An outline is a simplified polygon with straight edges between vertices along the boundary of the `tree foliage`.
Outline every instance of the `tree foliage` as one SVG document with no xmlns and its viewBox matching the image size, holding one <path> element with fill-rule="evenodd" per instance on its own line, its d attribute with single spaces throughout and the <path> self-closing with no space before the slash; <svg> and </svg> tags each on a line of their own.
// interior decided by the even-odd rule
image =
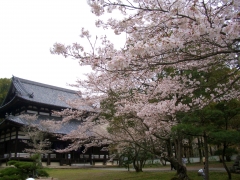
<svg viewBox="0 0 240 180">
<path fill-rule="evenodd" d="M 5 98 L 7 94 L 11 83 L 11 79 L 5 78 L 0 78 L 0 105 L 1 105 Z"/>
<path fill-rule="evenodd" d="M 233 154 L 234 152 L 237 153 L 236 148 L 234 151 L 233 147 L 239 145 L 240 138 L 240 134 L 238 126 L 235 126 L 237 121 L 239 125 L 240 104 L 239 100 L 233 99 L 228 102 L 224 101 L 216 103 L 213 103 L 199 110 L 196 110 L 192 112 L 185 113 L 179 114 L 179 119 L 181 119 L 181 123 L 174 127 L 173 129 L 180 131 L 184 134 L 190 135 L 196 137 L 204 137 L 205 141 L 204 143 L 206 147 L 210 144 L 218 145 L 219 150 L 214 153 L 220 155 L 221 159 L 230 179 L 231 179 L 231 173 L 225 162 L 228 156 Z M 208 156 L 208 147 L 205 150 L 205 154 L 206 160 Z M 205 168 L 208 168 L 208 159 L 206 161 Z"/>
<path fill-rule="evenodd" d="M 0 176 L 1 180 L 25 180 L 30 174 L 34 177 L 36 176 L 36 172 L 38 171 L 41 173 L 38 175 L 42 175 L 46 177 L 48 177 L 49 176 L 47 172 L 40 168 L 42 167 L 38 166 L 37 159 L 39 158 L 33 157 L 32 156 L 33 161 L 31 162 L 25 162 L 12 160 L 8 162 L 8 167 L 0 171 Z"/>
<path fill-rule="evenodd" d="M 85 147 L 107 143 L 112 143 L 120 138 L 111 137 L 121 137 L 123 131 L 114 129 L 116 134 L 106 131 L 112 125 L 118 125 L 118 120 L 125 125 L 132 121 L 136 125 L 130 132 L 131 126 L 120 126 L 128 130 L 130 137 L 139 138 L 138 128 L 141 127 L 140 132 L 145 134 L 145 139 L 159 139 L 169 141 L 172 127 L 180 122 L 177 115 L 190 111 L 192 124 L 201 124 L 204 132 L 204 137 L 208 137 L 208 132 L 222 112 L 211 109 L 211 104 L 217 102 L 228 101 L 239 98 L 239 75 L 238 71 L 239 43 L 239 11 L 240 1 L 228 1 L 224 0 L 206 1 L 191 0 L 165 1 L 140 0 L 124 1 L 118 0 L 108 1 L 102 0 L 98 1 L 88 0 L 93 13 L 100 17 L 104 14 L 119 11 L 117 19 L 113 15 L 105 22 L 100 19 L 95 22 L 98 27 L 109 28 L 113 29 L 116 35 L 126 34 L 125 46 L 117 49 L 105 36 L 100 38 L 101 47 L 97 47 L 96 43 L 92 41 L 90 32 L 83 28 L 80 36 L 90 42 L 91 50 L 85 50 L 84 45 L 77 43 L 70 45 L 55 43 L 51 50 L 52 54 L 57 54 L 78 59 L 81 66 L 90 65 L 93 71 L 89 73 L 86 80 L 78 80 L 76 86 L 83 89 L 82 98 L 70 104 L 73 108 L 78 104 L 85 104 L 93 106 L 95 112 L 86 118 L 79 129 L 82 133 L 73 132 L 63 138 L 76 140 L 67 150 L 77 149 L 81 143 L 86 143 Z M 79 119 L 84 113 L 70 110 L 63 111 L 62 115 L 68 116 L 67 120 L 74 117 Z M 187 179 L 186 170 L 179 165 L 183 170 L 179 177 Z M 107 112 L 102 106 L 104 101 L 110 103 Z M 159 149 L 164 149 L 164 142 Z M 167 158 L 171 161 L 170 153 Z M 90 137 L 91 141 L 84 141 Z M 208 179 L 208 173 L 205 178 Z"/>
<path fill-rule="evenodd" d="M 47 154 L 52 152 L 53 151 L 49 148 L 51 147 L 51 143 L 48 138 L 50 136 L 51 130 L 53 130 L 55 126 L 54 122 L 46 120 L 38 122 L 36 122 L 38 118 L 37 115 L 33 114 L 22 114 L 18 117 L 23 119 L 26 123 L 21 129 L 29 139 L 27 142 L 26 147 L 24 150 L 26 152 L 35 155 L 31 158 L 35 158 L 36 161 L 41 168 L 42 164 L 42 154 Z"/>
</svg>

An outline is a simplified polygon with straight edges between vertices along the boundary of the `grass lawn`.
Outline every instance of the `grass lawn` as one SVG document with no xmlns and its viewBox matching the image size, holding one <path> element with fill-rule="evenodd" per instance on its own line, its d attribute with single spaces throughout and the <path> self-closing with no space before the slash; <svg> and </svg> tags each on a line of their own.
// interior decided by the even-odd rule
<svg viewBox="0 0 240 180">
<path fill-rule="evenodd" d="M 59 180 L 170 180 L 176 175 L 176 171 L 170 171 L 170 168 L 168 164 L 168 166 L 156 165 L 150 165 L 145 169 L 150 168 L 158 168 L 164 170 L 162 171 L 146 171 L 139 173 L 133 172 L 135 171 L 131 171 L 123 170 L 122 167 L 120 171 L 118 167 L 116 167 L 116 171 L 114 168 L 108 169 L 102 169 L 94 168 L 96 169 L 86 168 L 77 168 L 57 169 L 45 168 L 45 170 L 49 173 L 50 177 L 56 178 Z M 197 171 L 199 171 L 195 169 L 200 169 L 202 166 L 202 164 L 198 163 L 194 164 L 189 164 L 188 163 L 187 168 L 189 167 L 188 176 L 189 176 L 191 180 L 203 180 L 203 177 L 197 175 Z M 210 179 L 213 180 L 228 180 L 228 177 L 226 172 L 216 172 L 210 171 Z M 221 168 L 223 164 L 219 163 L 214 162 L 216 163 L 210 163 L 210 168 Z M 240 174 L 232 174 L 232 180 L 239 180 L 240 178 Z M 228 162 L 228 166 L 232 166 L 232 162 Z"/>
<path fill-rule="evenodd" d="M 156 172 L 145 172 L 137 173 L 132 171 L 128 172 L 126 169 L 126 171 L 95 169 L 47 169 L 47 171 L 50 175 L 52 177 L 57 178 L 60 180 L 170 180 L 175 176 L 176 172 L 177 171 L 172 171 L 162 172 L 164 171 Z M 210 172 L 210 179 L 215 180 L 227 180 L 228 178 L 227 173 L 225 172 Z M 202 177 L 197 175 L 197 171 L 189 171 L 188 173 L 189 177 L 193 180 L 200 180 L 204 179 Z M 232 174 L 232 180 L 239 180 L 240 178 L 240 174 Z M 217 168 L 220 165 L 216 164 Z"/>
</svg>

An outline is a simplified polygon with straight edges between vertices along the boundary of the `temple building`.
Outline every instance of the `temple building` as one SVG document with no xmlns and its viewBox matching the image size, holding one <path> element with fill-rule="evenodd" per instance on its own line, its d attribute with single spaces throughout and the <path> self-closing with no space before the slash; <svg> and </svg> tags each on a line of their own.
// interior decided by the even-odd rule
<svg viewBox="0 0 240 180">
<path fill-rule="evenodd" d="M 39 123 L 44 120 L 61 121 L 63 117 L 56 116 L 51 113 L 54 111 L 60 111 L 69 107 L 65 100 L 70 101 L 77 98 L 81 98 L 77 92 L 72 90 L 57 87 L 20 78 L 13 76 L 11 84 L 7 95 L 0 108 L 0 166 L 6 165 L 6 162 L 10 160 L 18 160 L 29 161 L 31 154 L 25 152 L 25 149 L 28 145 L 29 138 L 22 129 L 23 126 L 27 126 L 28 122 L 21 114 L 36 114 L 37 120 L 36 118 L 35 123 Z M 82 123 L 77 120 L 73 120 L 56 130 L 52 133 L 49 132 L 49 137 L 51 144 L 51 153 L 46 154 L 42 154 L 43 165 L 62 165 L 85 164 L 93 165 L 99 163 L 105 165 L 108 159 L 108 152 L 103 150 L 103 147 L 93 147 L 88 149 L 86 153 L 82 152 L 83 147 L 79 147 L 78 150 L 65 153 L 60 153 L 56 151 L 67 147 L 69 142 L 59 140 L 54 134 L 64 135 L 76 129 Z M 83 108 L 90 111 L 91 107 L 79 107 Z"/>
</svg>

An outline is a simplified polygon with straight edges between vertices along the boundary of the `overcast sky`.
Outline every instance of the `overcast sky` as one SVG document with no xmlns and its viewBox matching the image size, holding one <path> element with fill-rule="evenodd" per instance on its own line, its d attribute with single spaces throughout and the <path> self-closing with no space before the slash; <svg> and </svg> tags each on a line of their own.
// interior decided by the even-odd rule
<svg viewBox="0 0 240 180">
<path fill-rule="evenodd" d="M 50 54 L 50 49 L 55 42 L 59 42 L 69 44 L 82 41 L 79 36 L 82 26 L 92 31 L 94 35 L 98 35 L 101 31 L 94 26 L 96 16 L 91 13 L 90 8 L 87 4 L 87 0 L 0 0 L 0 72 L 0 78 L 10 78 L 14 76 L 56 86 L 68 88 L 67 83 L 74 83 L 77 78 L 82 78 L 82 73 L 89 72 L 89 68 L 82 68 L 79 66 L 77 61 L 70 58 L 65 59 L 64 57 Z"/>
</svg>

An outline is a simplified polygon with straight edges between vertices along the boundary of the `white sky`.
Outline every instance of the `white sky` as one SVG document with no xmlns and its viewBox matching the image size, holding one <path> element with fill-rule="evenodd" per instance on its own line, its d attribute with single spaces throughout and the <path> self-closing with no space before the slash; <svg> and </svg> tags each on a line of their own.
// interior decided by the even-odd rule
<svg viewBox="0 0 240 180">
<path fill-rule="evenodd" d="M 90 71 L 90 69 L 80 67 L 77 61 L 70 58 L 65 58 L 61 56 L 51 54 L 50 49 L 55 42 L 70 44 L 76 42 L 81 42 L 82 39 L 79 36 L 82 27 L 91 31 L 95 35 L 99 35 L 100 29 L 95 27 L 95 21 L 97 17 L 91 13 L 90 8 L 87 4 L 86 0 L 0 0 L 0 78 L 11 78 L 13 75 L 18 77 L 65 88 L 71 88 L 65 84 L 75 82 L 77 78 L 83 78 L 82 74 Z M 85 46 L 89 46 L 87 42 Z"/>
</svg>

